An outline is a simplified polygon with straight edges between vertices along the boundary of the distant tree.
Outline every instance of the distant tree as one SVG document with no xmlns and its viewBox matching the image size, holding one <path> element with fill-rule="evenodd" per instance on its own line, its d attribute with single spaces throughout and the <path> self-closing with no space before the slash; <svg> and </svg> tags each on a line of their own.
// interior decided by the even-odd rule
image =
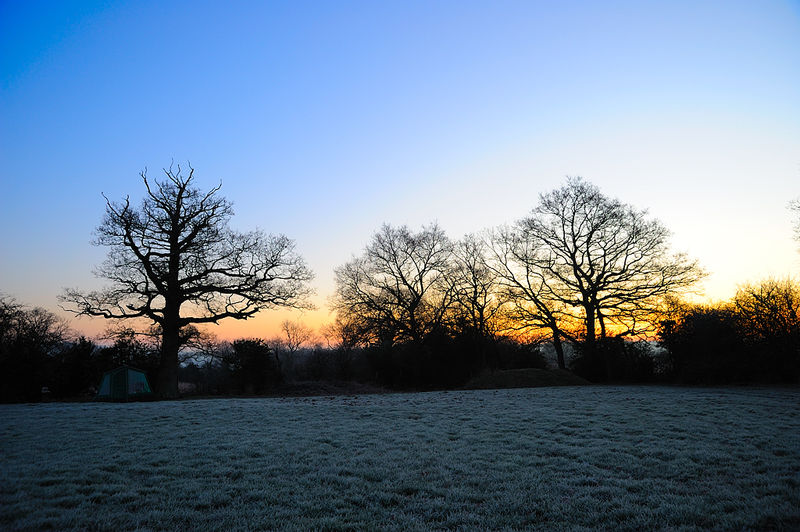
<svg viewBox="0 0 800 532">
<path fill-rule="evenodd" d="M 738 289 L 733 301 L 736 311 L 740 334 L 745 341 L 752 356 L 756 357 L 761 368 L 759 372 L 770 380 L 787 380 L 791 382 L 800 380 L 800 285 L 791 279 L 768 279 L 756 284 L 743 285 Z"/>
<path fill-rule="evenodd" d="M 563 187 L 541 195 L 539 205 L 518 224 L 525 239 L 535 251 L 535 266 L 543 272 L 539 278 L 547 297 L 553 296 L 567 307 L 580 309 L 584 326 L 584 337 L 589 351 L 598 333 L 604 338 L 612 324 L 624 334 L 636 334 L 653 326 L 651 318 L 664 297 L 691 286 L 704 275 L 697 262 L 669 249 L 669 231 L 657 220 L 649 217 L 646 212 L 604 196 L 597 187 L 580 178 L 571 178 Z"/>
<path fill-rule="evenodd" d="M 337 316 L 334 322 L 322 326 L 320 331 L 327 345 L 327 350 L 332 353 L 332 357 L 335 365 L 337 379 L 346 380 L 352 378 L 353 366 L 355 360 L 356 350 L 363 344 L 359 329 L 356 325 L 345 317 Z"/>
<path fill-rule="evenodd" d="M 149 343 L 137 335 L 136 331 L 128 327 L 119 327 L 106 330 L 105 339 L 114 342 L 109 346 L 102 348 L 96 356 L 102 360 L 102 371 L 107 371 L 121 365 L 125 365 L 146 371 L 150 379 L 156 376 L 159 365 L 159 357 L 157 345 L 153 342 Z"/>
<path fill-rule="evenodd" d="M 42 308 L 28 308 L 9 297 L 0 295 L 0 400 L 4 402 L 17 401 L 40 401 L 42 388 L 51 383 L 54 357 L 63 346 L 68 332 L 66 324 L 54 314 Z"/>
<path fill-rule="evenodd" d="M 790 202 L 789 207 L 795 216 L 793 224 L 795 239 L 800 243 L 800 199 L 797 199 Z"/>
<path fill-rule="evenodd" d="M 225 357 L 230 348 L 230 343 L 220 340 L 211 331 L 199 329 L 192 326 L 187 326 L 182 331 L 181 339 L 184 343 L 185 349 L 180 352 L 179 361 L 182 364 L 191 362 L 197 365 L 201 365 L 210 360 L 219 360 Z M 150 337 L 157 341 L 161 338 L 160 330 L 155 328 L 156 335 Z"/>
<path fill-rule="evenodd" d="M 791 279 L 778 280 L 768 279 L 758 283 L 741 285 L 731 302 L 701 305 L 677 302 L 660 324 L 658 336 L 661 345 L 668 353 L 668 371 L 678 382 L 703 383 L 722 383 L 775 382 L 800 383 L 800 286 Z"/>
<path fill-rule="evenodd" d="M 476 235 L 470 234 L 454 244 L 452 249 L 451 264 L 446 273 L 446 277 L 452 291 L 454 325 L 457 330 L 468 333 L 479 338 L 487 338 L 493 336 L 497 327 L 495 319 L 500 309 L 500 301 L 497 296 L 499 280 L 497 273 L 487 263 L 487 244 Z"/>
<path fill-rule="evenodd" d="M 648 382 L 654 380 L 656 376 L 656 356 L 650 343 L 646 341 L 630 341 L 621 336 L 598 338 L 591 353 L 585 353 L 585 344 L 576 343 L 576 355 L 570 363 L 571 370 L 576 374 L 592 382 Z"/>
<path fill-rule="evenodd" d="M 263 393 L 268 385 L 277 383 L 281 378 L 272 356 L 272 351 L 267 343 L 260 339 L 242 339 L 233 341 L 231 357 L 233 374 L 242 392 L 250 394 L 258 394 Z"/>
<path fill-rule="evenodd" d="M 68 341 L 64 343 L 55 355 L 55 365 L 51 382 L 51 390 L 56 397 L 75 397 L 86 393 L 99 384 L 102 372 L 97 363 L 98 346 L 92 341 L 83 336 L 73 341 Z"/>
<path fill-rule="evenodd" d="M 451 243 L 442 230 L 435 223 L 415 233 L 405 226 L 397 228 L 385 224 L 373 237 L 363 254 L 335 270 L 336 291 L 331 303 L 339 317 L 358 327 L 365 342 L 391 345 L 397 342 L 410 342 L 420 345 L 429 333 L 442 326 L 447 311 L 451 304 L 452 292 L 447 285 L 445 276 L 449 265 Z"/>
<path fill-rule="evenodd" d="M 283 334 L 283 338 L 285 347 L 289 353 L 295 353 L 304 345 L 311 341 L 314 336 L 313 330 L 304 324 L 300 322 L 288 320 L 284 320 L 281 324 L 281 330 Z"/>
<path fill-rule="evenodd" d="M 773 279 L 768 279 L 756 284 L 747 284 L 740 286 L 734 298 L 734 304 L 746 335 L 755 338 L 791 338 L 800 336 L 800 285 L 790 279 L 777 280 Z"/>
<path fill-rule="evenodd" d="M 348 320 L 346 316 L 337 316 L 333 322 L 323 325 L 320 332 L 329 349 L 344 349 L 349 351 L 361 346 L 363 342 L 358 325 L 352 321 Z"/>
<path fill-rule="evenodd" d="M 294 379 L 294 366 L 297 353 L 302 347 L 310 342 L 314 338 L 314 334 L 313 330 L 302 323 L 297 321 L 285 320 L 280 325 L 282 335 L 273 339 L 269 342 L 273 352 L 279 372 L 290 380 Z"/>
<path fill-rule="evenodd" d="M 295 253 L 293 242 L 284 236 L 267 235 L 259 231 L 240 233 L 227 227 L 233 211 L 230 203 L 218 195 L 221 184 L 204 193 L 193 186 L 194 168 L 184 177 L 179 165 L 176 170 L 164 169 L 165 179 L 151 183 L 144 172 L 140 175 L 147 193 L 138 209 L 132 206 L 129 197 L 120 203 L 107 200 L 104 220 L 97 229 L 96 244 L 110 248 L 108 258 L 95 272 L 97 276 L 110 282 L 110 287 L 99 291 L 83 292 L 75 289 L 65 290 L 61 298 L 67 309 L 80 315 L 97 316 L 114 320 L 148 320 L 161 331 L 161 353 L 157 388 L 162 398 L 177 397 L 178 352 L 189 337 L 185 329 L 192 325 L 218 322 L 226 318 L 247 319 L 262 310 L 277 307 L 305 307 L 311 273 L 300 256 Z"/>
<path fill-rule="evenodd" d="M 232 342 L 222 341 L 205 331 L 202 335 L 195 336 L 190 340 L 184 353 L 182 353 L 180 370 L 181 374 L 181 382 L 192 382 L 195 386 L 196 391 L 202 393 L 223 394 L 230 393 L 234 385 L 234 371 L 239 365 Z"/>
<path fill-rule="evenodd" d="M 739 330 L 735 308 L 731 305 L 723 303 L 712 305 L 685 305 L 675 311 L 671 317 L 662 321 L 658 333 L 659 342 L 668 352 L 668 370 L 674 380 L 684 383 L 727 383 L 755 381 L 753 372 L 755 364 L 752 358 L 747 355 Z"/>
</svg>

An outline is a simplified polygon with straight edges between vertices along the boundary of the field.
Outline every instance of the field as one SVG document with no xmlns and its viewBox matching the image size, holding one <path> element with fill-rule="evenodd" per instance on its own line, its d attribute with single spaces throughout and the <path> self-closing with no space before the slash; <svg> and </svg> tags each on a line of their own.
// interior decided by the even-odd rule
<svg viewBox="0 0 800 532">
<path fill-rule="evenodd" d="M 338 397 L 203 400 L 129 404 L 49 404 L 0 406 L 0 529 L 152 530 L 319 529 L 539 529 L 800 529 L 800 389 L 621 387 L 563 387 Z"/>
</svg>

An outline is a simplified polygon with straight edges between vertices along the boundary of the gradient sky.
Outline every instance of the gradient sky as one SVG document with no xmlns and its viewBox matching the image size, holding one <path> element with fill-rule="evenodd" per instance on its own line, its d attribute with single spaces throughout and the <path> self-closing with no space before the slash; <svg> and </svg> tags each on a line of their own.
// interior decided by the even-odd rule
<svg viewBox="0 0 800 532">
<path fill-rule="evenodd" d="M 56 297 L 63 287 L 97 287 L 91 268 L 103 260 L 106 251 L 89 244 L 105 209 L 103 198 L 142 197 L 138 173 L 147 166 L 152 177 L 172 161 L 191 161 L 202 189 L 223 181 L 222 193 L 235 204 L 237 229 L 259 228 L 289 235 L 315 271 L 318 311 L 304 314 L 267 312 L 248 322 L 225 322 L 213 330 L 222 336 L 272 336 L 280 319 L 299 318 L 314 326 L 331 319 L 324 305 L 333 288 L 333 269 L 359 252 L 382 223 L 419 225 L 436 220 L 453 237 L 522 218 L 536 203 L 538 194 L 561 185 L 566 175 L 583 175 L 609 195 L 648 210 L 674 232 L 674 247 L 696 257 L 711 274 L 703 286 L 708 299 L 728 299 L 740 283 L 800 272 L 798 244 L 793 241 L 787 201 L 800 196 L 800 4 L 794 1 L 700 2 L 682 2 L 196 2 L 68 2 L 4 1 L 0 6 L 0 289 L 24 303 L 58 311 Z M 103 323 L 72 319 L 73 328 L 95 335 Z"/>
</svg>

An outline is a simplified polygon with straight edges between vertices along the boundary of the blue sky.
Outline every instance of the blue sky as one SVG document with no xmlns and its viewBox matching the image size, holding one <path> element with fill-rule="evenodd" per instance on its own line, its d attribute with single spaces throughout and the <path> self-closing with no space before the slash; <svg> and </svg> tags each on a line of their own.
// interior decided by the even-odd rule
<svg viewBox="0 0 800 532">
<path fill-rule="evenodd" d="M 171 161 L 192 161 L 201 187 L 223 182 L 223 193 L 235 203 L 237 228 L 282 232 L 293 238 L 317 275 L 318 304 L 323 307 L 332 289 L 333 268 L 360 251 L 381 223 L 421 225 L 436 219 L 453 237 L 517 219 L 534 207 L 538 194 L 560 185 L 566 175 L 584 175 L 608 194 L 649 210 L 673 230 L 675 247 L 693 254 L 712 273 L 705 285 L 707 298 L 730 298 L 738 283 L 800 271 L 787 202 L 800 195 L 800 4 L 792 2 L 141 2 L 2 2 L 0 16 L 0 290 L 30 304 L 56 309 L 56 296 L 64 286 L 95 287 L 91 269 L 106 252 L 89 244 L 103 211 L 101 192 L 113 198 L 142 196 L 138 173 L 146 166 L 152 176 Z M 284 314 L 275 312 L 244 324 L 226 324 L 224 334 L 269 335 Z M 325 309 L 302 317 L 315 324 L 328 318 Z M 93 333 L 100 326 L 74 320 L 73 326 Z"/>
</svg>

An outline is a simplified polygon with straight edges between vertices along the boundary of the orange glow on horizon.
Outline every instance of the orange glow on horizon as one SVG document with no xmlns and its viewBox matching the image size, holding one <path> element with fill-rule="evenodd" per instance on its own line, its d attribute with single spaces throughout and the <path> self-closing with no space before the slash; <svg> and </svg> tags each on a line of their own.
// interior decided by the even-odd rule
<svg viewBox="0 0 800 532">
<path fill-rule="evenodd" d="M 316 309 L 303 311 L 292 309 L 272 309 L 263 311 L 252 318 L 246 320 L 224 319 L 217 325 L 211 324 L 202 326 L 202 329 L 214 335 L 221 341 L 230 341 L 243 338 L 254 338 L 269 339 L 282 336 L 281 325 L 284 320 L 299 322 L 312 329 L 317 337 L 322 341 L 321 327 L 334 321 L 336 315 L 328 308 L 327 298 L 318 295 L 311 299 Z M 698 284 L 695 292 L 683 295 L 686 301 L 698 304 L 715 304 L 731 300 L 741 284 L 757 282 L 762 279 L 732 279 L 712 273 L 707 279 Z M 56 313 L 62 316 L 76 334 L 95 339 L 102 339 L 106 330 L 115 323 L 98 318 L 78 318 L 54 308 Z M 505 334 L 523 341 L 549 335 L 548 330 L 533 330 L 513 332 L 509 330 Z M 615 327 L 609 322 L 609 333 Z"/>
<path fill-rule="evenodd" d="M 327 308 L 314 301 L 318 308 L 314 310 L 301 311 L 290 309 L 278 309 L 266 310 L 247 320 L 224 319 L 217 325 L 212 324 L 200 326 L 201 329 L 214 335 L 221 341 L 230 341 L 243 338 L 252 338 L 269 339 L 282 335 L 281 324 L 286 320 L 300 322 L 313 330 L 318 337 L 322 326 L 333 321 L 334 317 Z M 108 328 L 116 323 L 99 318 L 76 318 L 71 315 L 60 312 L 76 335 L 99 340 L 103 338 Z"/>
</svg>

